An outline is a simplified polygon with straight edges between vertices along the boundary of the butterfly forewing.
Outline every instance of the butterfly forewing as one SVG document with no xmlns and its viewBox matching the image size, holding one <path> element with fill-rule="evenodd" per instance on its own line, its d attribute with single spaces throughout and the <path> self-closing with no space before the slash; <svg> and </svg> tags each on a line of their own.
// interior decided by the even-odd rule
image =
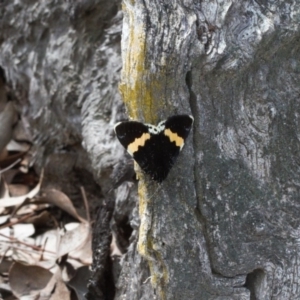
<svg viewBox="0 0 300 300">
<path fill-rule="evenodd" d="M 115 132 L 120 142 L 123 146 L 124 148 L 128 150 L 128 146 L 130 145 L 140 138 L 145 134 L 148 134 L 148 127 L 142 123 L 134 121 L 128 121 L 124 122 L 121 122 L 115 125 Z"/>
</svg>

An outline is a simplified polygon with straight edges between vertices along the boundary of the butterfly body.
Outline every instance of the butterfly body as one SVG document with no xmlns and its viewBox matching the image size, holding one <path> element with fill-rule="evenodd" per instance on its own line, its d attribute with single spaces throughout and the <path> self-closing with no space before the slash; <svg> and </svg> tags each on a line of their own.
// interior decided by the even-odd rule
<svg viewBox="0 0 300 300">
<path fill-rule="evenodd" d="M 160 123 L 156 126 L 149 124 L 144 124 L 139 122 L 133 121 L 119 122 L 115 127 L 116 134 L 120 142 L 139 165 L 144 172 L 151 176 L 152 179 L 158 182 L 162 182 L 167 176 L 170 170 L 174 164 L 178 156 L 191 129 L 193 122 L 193 117 L 188 115 L 175 115 Z"/>
</svg>

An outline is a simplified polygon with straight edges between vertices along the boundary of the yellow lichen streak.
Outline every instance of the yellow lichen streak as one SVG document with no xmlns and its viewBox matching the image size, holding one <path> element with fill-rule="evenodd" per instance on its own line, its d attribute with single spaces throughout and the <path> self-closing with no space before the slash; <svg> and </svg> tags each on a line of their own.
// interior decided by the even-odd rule
<svg viewBox="0 0 300 300">
<path fill-rule="evenodd" d="M 127 150 L 132 156 L 134 153 L 134 152 L 138 151 L 138 147 L 140 146 L 142 147 L 144 146 L 146 141 L 150 139 L 150 134 L 148 133 L 144 133 L 140 138 L 137 138 L 128 146 Z"/>
<path fill-rule="evenodd" d="M 171 142 L 175 142 L 176 144 L 176 146 L 180 147 L 180 151 L 181 150 L 184 144 L 184 139 L 179 136 L 175 133 L 173 133 L 170 129 L 166 129 L 164 132 L 165 135 L 169 137 Z"/>
<path fill-rule="evenodd" d="M 128 25 L 128 33 L 124 36 L 122 41 L 123 53 L 123 66 L 121 74 L 121 82 L 119 86 L 119 90 L 122 95 L 130 116 L 135 119 L 139 117 L 138 114 L 139 107 L 144 103 L 143 107 L 146 108 L 146 113 L 150 114 L 147 110 L 151 107 L 151 103 L 147 103 L 148 99 L 147 95 L 149 91 L 145 85 L 145 78 L 147 73 L 145 69 L 145 31 L 143 18 L 136 14 L 137 5 L 135 1 L 129 1 L 123 1 L 122 4 L 124 15 L 124 23 Z"/>
<path fill-rule="evenodd" d="M 165 104 L 164 97 L 165 85 L 166 77 L 164 72 L 151 69 L 149 63 L 149 55 L 154 55 L 147 49 L 147 39 L 146 35 L 148 23 L 147 16 L 144 5 L 140 1 L 130 0 L 122 0 L 123 14 L 122 57 L 123 65 L 121 73 L 121 82 L 118 87 L 130 117 L 136 120 L 143 118 L 144 121 L 153 123 L 157 122 L 158 112 L 161 112 Z M 164 283 L 168 281 L 167 269 L 158 258 L 159 256 L 153 248 L 153 239 L 151 230 L 152 226 L 152 204 L 148 194 L 148 190 L 142 177 L 139 183 L 139 205 L 140 223 L 138 243 L 138 252 L 147 259 L 150 267 L 152 282 L 153 286 L 160 290 L 160 299 L 166 299 L 164 292 Z M 128 152 L 132 154 L 137 151 L 139 146 L 143 146 L 150 137 L 150 134 L 145 133 L 139 138 L 134 140 L 127 148 Z M 160 277 L 163 273 L 163 278 Z"/>
<path fill-rule="evenodd" d="M 122 54 L 123 65 L 121 73 L 121 81 L 119 85 L 119 89 L 128 112 L 129 116 L 134 119 L 140 119 L 142 115 L 145 121 L 153 123 L 157 122 L 157 112 L 159 112 L 165 104 L 161 96 L 165 88 L 163 83 L 166 79 L 164 73 L 153 72 L 149 67 L 147 62 L 149 59 L 146 44 L 146 27 L 147 21 L 145 16 L 148 15 L 144 12 L 138 12 L 142 7 L 138 1 L 126 0 L 121 1 L 124 14 L 124 24 L 126 24 L 126 30 L 122 29 L 125 33 L 122 38 L 122 46 L 123 56 Z"/>
</svg>

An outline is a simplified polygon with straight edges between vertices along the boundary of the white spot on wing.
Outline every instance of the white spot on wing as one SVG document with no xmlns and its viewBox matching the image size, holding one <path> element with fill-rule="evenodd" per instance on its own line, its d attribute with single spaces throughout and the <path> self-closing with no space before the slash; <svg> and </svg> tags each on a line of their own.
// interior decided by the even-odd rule
<svg viewBox="0 0 300 300">
<path fill-rule="evenodd" d="M 151 124 L 145 124 L 148 128 L 150 134 L 158 134 L 162 132 L 165 128 L 165 122 L 167 121 L 162 121 L 156 126 L 155 126 Z"/>
<path fill-rule="evenodd" d="M 123 122 L 117 122 L 119 123 L 115 124 L 114 129 L 114 130 L 116 134 L 116 130 L 117 126 L 121 124 Z"/>
<path fill-rule="evenodd" d="M 148 128 L 149 133 L 153 134 L 157 134 L 157 130 L 156 127 L 150 124 L 145 124 Z"/>
<path fill-rule="evenodd" d="M 194 117 L 191 115 L 188 116 L 192 119 L 192 122 L 194 122 Z"/>
<path fill-rule="evenodd" d="M 162 121 L 157 125 L 157 127 L 159 132 L 162 132 L 165 128 L 165 124 L 166 120 Z"/>
</svg>

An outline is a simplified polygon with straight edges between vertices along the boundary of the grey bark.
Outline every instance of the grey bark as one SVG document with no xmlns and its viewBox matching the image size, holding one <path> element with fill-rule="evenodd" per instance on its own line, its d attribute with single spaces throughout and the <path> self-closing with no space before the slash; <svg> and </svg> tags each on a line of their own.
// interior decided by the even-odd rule
<svg viewBox="0 0 300 300">
<path fill-rule="evenodd" d="M 141 119 L 153 121 L 156 112 L 160 117 L 179 112 L 191 112 L 195 118 L 194 132 L 176 165 L 155 195 L 156 186 L 150 186 L 147 194 L 140 201 L 143 207 L 139 240 L 139 249 L 150 265 L 152 282 L 159 296 L 164 299 L 299 299 L 298 255 L 299 218 L 299 108 L 299 27 L 300 7 L 297 1 L 284 2 L 276 1 L 203 1 L 199 3 L 192 1 L 146 1 L 125 2 L 125 10 L 123 36 L 123 52 L 127 53 L 136 46 L 144 53 L 142 77 L 147 83 L 142 83 L 137 104 L 132 106 L 127 98 L 131 93 L 123 93 L 131 113 Z M 123 85 L 128 89 L 134 90 L 141 81 L 129 77 L 131 61 L 139 60 L 139 50 L 135 50 L 129 62 L 125 61 L 122 76 Z M 147 103 L 147 89 L 153 94 L 151 113 L 134 109 Z M 157 93 L 151 91 L 153 78 L 159 78 L 164 88 Z M 143 38 L 145 46 L 141 45 L 132 38 L 136 34 Z M 131 294 L 127 299 L 134 299 Z"/>
<path fill-rule="evenodd" d="M 125 117 L 118 86 L 121 67 L 123 62 L 120 89 L 130 116 L 140 120 L 154 123 L 175 113 L 190 113 L 196 118 L 193 130 L 180 157 L 164 183 L 159 187 L 138 172 L 141 179 L 139 195 L 141 225 L 138 233 L 137 211 L 134 207 L 135 193 L 130 194 L 130 184 L 124 183 L 116 191 L 116 203 L 112 222 L 115 227 L 127 218 L 134 230 L 128 249 L 121 261 L 121 271 L 115 272 L 116 299 L 277 299 L 300 299 L 298 268 L 299 236 L 299 115 L 299 34 L 300 4 L 296 1 L 183 1 L 123 0 L 122 62 L 120 48 L 122 17 L 117 1 L 71 1 L 67 2 L 47 1 L 2 1 L 0 5 L 0 65 L 5 71 L 8 85 L 19 101 L 21 114 L 30 124 L 37 150 L 34 162 L 37 170 L 46 163 L 48 178 L 54 185 L 60 179 L 73 198 L 79 197 L 73 187 L 86 184 L 92 203 L 111 198 L 111 191 L 118 179 L 111 179 L 112 170 L 124 154 L 113 134 L 113 124 Z M 109 255 L 107 226 L 106 226 L 101 259 Z M 97 189 L 91 175 L 101 188 Z"/>
</svg>

